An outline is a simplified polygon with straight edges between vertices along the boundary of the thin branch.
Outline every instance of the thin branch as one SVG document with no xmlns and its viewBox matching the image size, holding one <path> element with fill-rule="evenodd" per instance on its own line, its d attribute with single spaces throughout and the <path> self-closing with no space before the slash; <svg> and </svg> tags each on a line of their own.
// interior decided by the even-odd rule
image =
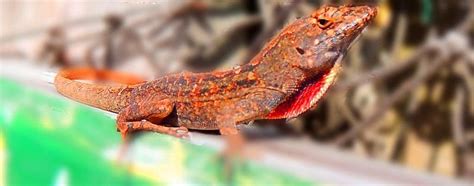
<svg viewBox="0 0 474 186">
<path fill-rule="evenodd" d="M 332 90 L 335 91 L 341 91 L 353 88 L 369 82 L 381 81 L 392 76 L 417 63 L 421 57 L 427 52 L 428 52 L 434 49 L 431 45 L 425 45 L 413 53 L 411 57 L 406 60 L 402 61 L 394 62 L 395 65 L 390 65 L 387 67 L 380 68 L 368 73 L 363 73 L 365 74 L 358 77 L 352 78 L 346 82 L 342 82 L 334 86 Z"/>
<path fill-rule="evenodd" d="M 14 41 L 18 39 L 23 39 L 41 34 L 50 30 L 53 25 L 44 25 L 35 28 L 29 29 L 4 36 L 3 35 L 0 39 L 0 44 L 1 44 Z M 102 13 L 99 15 L 95 15 L 89 16 L 82 18 L 73 20 L 60 25 L 65 29 L 70 29 L 74 27 L 87 25 L 90 24 L 99 22 L 103 20 L 104 15 L 108 15 L 106 14 Z M 121 15 L 128 16 L 136 15 L 145 12 L 156 10 L 155 7 L 140 6 L 140 7 L 135 8 L 131 8 L 121 13 Z"/>
<path fill-rule="evenodd" d="M 291 2 L 287 4 L 289 5 L 286 6 L 281 8 L 278 13 L 275 13 L 276 17 L 275 17 L 272 25 L 267 29 L 260 33 L 249 48 L 249 53 L 245 59 L 244 62 L 245 63 L 251 60 L 255 55 L 261 48 L 263 43 L 269 39 L 278 29 L 284 22 L 290 14 L 297 6 L 300 2 L 303 2 L 300 0 L 294 0 Z"/>
<path fill-rule="evenodd" d="M 210 65 L 218 65 L 223 57 L 232 50 L 228 49 L 231 47 L 235 47 L 236 40 L 245 30 L 262 22 L 262 18 L 259 16 L 247 16 L 244 20 L 240 21 L 232 26 L 223 34 L 211 39 L 213 41 L 208 44 L 210 45 L 205 47 L 204 51 L 196 51 L 189 56 L 188 55 L 184 61 L 188 64 L 196 64 L 195 66 L 199 65 L 200 68 L 206 68 Z"/>
<path fill-rule="evenodd" d="M 368 128 L 374 125 L 379 119 L 383 117 L 385 112 L 390 109 L 393 105 L 405 97 L 405 95 L 421 84 L 439 70 L 443 66 L 447 64 L 452 60 L 446 60 L 446 56 L 440 56 L 433 62 L 431 66 L 428 67 L 424 73 L 420 73 L 420 75 L 413 78 L 404 82 L 397 90 L 386 98 L 382 103 L 380 107 L 374 114 L 370 116 L 361 123 L 361 125 L 355 126 L 347 133 L 340 137 L 335 140 L 335 144 L 339 145 L 346 144 L 350 140 L 356 137 L 359 133 Z"/>
<path fill-rule="evenodd" d="M 468 149 L 468 145 L 466 140 L 464 136 L 463 117 L 464 119 L 464 106 L 466 95 L 462 87 L 460 85 L 456 90 L 454 101 L 452 104 L 451 120 L 452 134 L 457 148 L 458 153 L 458 157 L 457 165 L 459 172 L 461 175 L 465 173 L 465 160 L 464 156 L 465 156 Z"/>
<path fill-rule="evenodd" d="M 463 119 L 464 109 L 463 111 L 466 96 L 464 91 L 462 87 L 458 87 L 456 90 L 455 99 L 453 104 L 451 105 L 453 106 L 452 111 L 452 121 L 451 121 L 454 140 L 456 146 L 462 150 L 465 150 L 467 146 L 464 136 L 463 131 Z"/>
</svg>

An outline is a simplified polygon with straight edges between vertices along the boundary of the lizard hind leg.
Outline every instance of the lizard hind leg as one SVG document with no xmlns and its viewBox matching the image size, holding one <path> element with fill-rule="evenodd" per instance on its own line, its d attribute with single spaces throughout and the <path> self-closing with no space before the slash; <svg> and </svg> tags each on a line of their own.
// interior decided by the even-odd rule
<svg viewBox="0 0 474 186">
<path fill-rule="evenodd" d="M 238 130 L 234 121 L 228 118 L 220 118 L 219 127 L 219 131 L 224 138 L 225 142 L 225 146 L 223 150 L 220 155 L 221 160 L 223 165 L 223 175 L 224 179 L 229 186 L 234 182 L 236 169 L 237 171 L 240 166 L 238 165 L 242 164 L 242 155 L 245 156 L 244 151 L 245 139 L 243 135 Z M 224 117 L 229 116 L 228 114 Z"/>
<path fill-rule="evenodd" d="M 159 121 L 167 116 L 173 111 L 174 105 L 170 100 L 164 99 L 165 100 L 153 101 L 148 101 L 145 103 L 135 104 L 137 103 L 132 104 L 120 112 L 117 118 L 117 127 L 118 131 L 122 133 L 122 138 L 125 140 L 128 133 L 136 131 L 148 131 L 160 133 L 169 135 L 174 136 L 180 138 L 185 138 L 189 136 L 187 128 L 183 127 L 168 127 L 163 124 L 158 124 L 152 123 L 148 120 L 151 116 L 155 120 Z"/>
<path fill-rule="evenodd" d="M 150 122 L 145 120 L 140 120 L 142 121 L 126 122 L 120 124 L 122 125 L 119 129 L 122 135 L 122 138 L 126 138 L 127 133 L 135 131 L 148 131 L 160 133 L 170 135 L 179 138 L 185 138 L 189 137 L 188 129 L 184 127 L 170 127 L 154 124 Z M 124 123 L 127 126 L 123 127 Z"/>
</svg>

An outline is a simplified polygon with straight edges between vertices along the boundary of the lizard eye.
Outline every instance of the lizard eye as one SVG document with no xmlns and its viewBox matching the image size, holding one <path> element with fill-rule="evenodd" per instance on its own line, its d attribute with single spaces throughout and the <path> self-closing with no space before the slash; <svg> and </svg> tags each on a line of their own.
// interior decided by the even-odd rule
<svg viewBox="0 0 474 186">
<path fill-rule="evenodd" d="M 318 18 L 317 22 L 319 27 L 322 29 L 325 29 L 329 27 L 330 25 L 331 27 L 332 22 L 330 20 L 323 18 Z"/>
</svg>

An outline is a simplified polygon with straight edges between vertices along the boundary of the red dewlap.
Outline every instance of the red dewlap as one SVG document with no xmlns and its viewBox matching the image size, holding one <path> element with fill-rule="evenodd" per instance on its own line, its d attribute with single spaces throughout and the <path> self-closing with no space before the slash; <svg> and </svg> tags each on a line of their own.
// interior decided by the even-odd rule
<svg viewBox="0 0 474 186">
<path fill-rule="evenodd" d="M 304 112 L 312 107 L 311 102 L 315 103 L 317 100 L 312 99 L 320 99 L 315 97 L 320 93 L 324 94 L 326 90 L 321 90 L 325 85 L 333 81 L 327 81 L 328 77 L 332 72 L 327 72 L 315 81 L 306 86 L 306 87 L 288 100 L 281 104 L 265 117 L 265 119 L 278 119 L 295 117 Z"/>
</svg>

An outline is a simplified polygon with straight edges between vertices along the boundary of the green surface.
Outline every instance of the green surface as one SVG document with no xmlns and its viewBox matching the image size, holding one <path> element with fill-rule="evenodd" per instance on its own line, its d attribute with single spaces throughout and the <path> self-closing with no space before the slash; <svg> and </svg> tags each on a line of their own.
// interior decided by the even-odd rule
<svg viewBox="0 0 474 186">
<path fill-rule="evenodd" d="M 159 134 L 149 134 L 141 135 L 130 147 L 125 156 L 119 158 L 121 143 L 120 135 L 116 132 L 114 119 L 101 112 L 71 101 L 66 100 L 60 97 L 41 92 L 4 78 L 0 78 L 0 143 L 0 184 L 13 185 L 50 185 L 54 184 L 83 185 L 179 185 L 187 184 L 198 185 L 221 185 L 227 183 L 224 174 L 222 162 L 218 157 L 216 151 L 207 147 L 191 144 L 186 141 Z M 231 184 L 241 185 L 312 185 L 313 183 L 254 163 L 244 162 L 233 167 Z"/>
</svg>

